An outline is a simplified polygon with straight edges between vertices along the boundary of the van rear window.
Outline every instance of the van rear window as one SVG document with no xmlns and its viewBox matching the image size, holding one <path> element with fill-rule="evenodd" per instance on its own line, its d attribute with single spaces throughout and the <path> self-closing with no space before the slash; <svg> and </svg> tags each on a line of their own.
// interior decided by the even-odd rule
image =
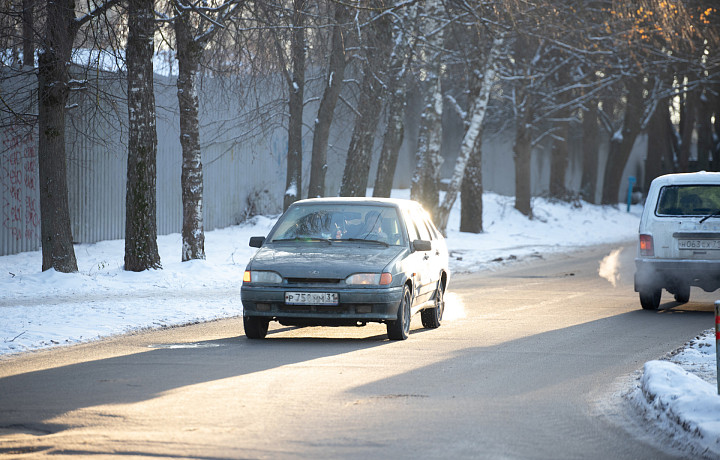
<svg viewBox="0 0 720 460">
<path fill-rule="evenodd" d="M 659 198 L 655 212 L 659 216 L 705 216 L 720 210 L 720 185 L 674 185 L 672 186 L 666 186 L 661 188 Z"/>
</svg>

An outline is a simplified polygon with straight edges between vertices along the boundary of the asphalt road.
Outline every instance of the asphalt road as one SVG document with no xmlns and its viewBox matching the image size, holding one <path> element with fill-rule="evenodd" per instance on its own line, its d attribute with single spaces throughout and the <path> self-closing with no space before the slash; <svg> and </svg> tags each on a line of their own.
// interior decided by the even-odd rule
<svg viewBox="0 0 720 460">
<path fill-rule="evenodd" d="M 642 311 L 632 285 L 634 248 L 620 252 L 617 286 L 597 275 L 600 262 L 614 248 L 600 247 L 577 253 L 515 263 L 491 272 L 452 277 L 449 312 L 464 308 L 465 317 L 446 322 L 437 330 L 423 330 L 418 316 L 413 319 L 411 338 L 402 342 L 388 342 L 382 324 L 358 328 L 287 328 L 274 325 L 265 341 L 249 341 L 243 336 L 240 318 L 121 337 L 90 344 L 27 354 L 0 361 L 0 457 L 37 458 L 55 455 L 193 458 L 329 458 L 650 459 L 673 458 L 673 452 L 657 446 L 657 440 L 639 433 L 624 412 L 619 394 L 628 378 L 648 360 L 658 358 L 713 325 L 712 303 L 716 296 L 693 288 L 690 304 L 678 306 L 666 292 L 660 312 Z"/>
</svg>

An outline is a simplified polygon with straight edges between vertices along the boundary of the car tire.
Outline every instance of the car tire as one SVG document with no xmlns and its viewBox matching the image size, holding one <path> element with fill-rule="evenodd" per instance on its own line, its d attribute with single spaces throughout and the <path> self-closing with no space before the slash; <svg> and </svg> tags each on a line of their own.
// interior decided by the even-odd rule
<svg viewBox="0 0 720 460">
<path fill-rule="evenodd" d="M 690 296 L 690 286 L 688 285 L 682 285 L 684 286 L 678 288 L 676 294 L 675 292 L 674 297 L 677 303 L 683 304 L 689 302 Z"/>
<path fill-rule="evenodd" d="M 640 302 L 643 309 L 648 310 L 657 310 L 660 304 L 661 294 L 661 288 L 654 289 L 644 289 L 639 291 Z"/>
<path fill-rule="evenodd" d="M 252 316 L 244 316 L 243 319 L 245 334 L 248 339 L 264 339 L 267 333 L 269 325 L 269 319 L 267 318 Z"/>
<path fill-rule="evenodd" d="M 438 286 L 435 295 L 435 307 L 423 310 L 421 313 L 421 318 L 423 326 L 428 329 L 434 329 L 440 327 L 444 310 L 444 287 L 442 283 L 438 281 Z"/>
<path fill-rule="evenodd" d="M 408 338 L 409 334 L 411 319 L 411 306 L 412 300 L 409 287 L 406 285 L 403 290 L 402 298 L 398 310 L 397 319 L 387 323 L 387 335 L 390 340 L 405 340 Z"/>
</svg>

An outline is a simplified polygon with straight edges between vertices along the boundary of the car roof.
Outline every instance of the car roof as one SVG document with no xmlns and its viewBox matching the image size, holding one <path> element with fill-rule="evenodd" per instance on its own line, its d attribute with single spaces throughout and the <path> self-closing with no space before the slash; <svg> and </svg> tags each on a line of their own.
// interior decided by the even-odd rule
<svg viewBox="0 0 720 460">
<path fill-rule="evenodd" d="M 419 203 L 413 200 L 392 198 L 366 197 L 325 197 L 323 198 L 313 198 L 300 200 L 293 203 L 294 205 L 315 204 L 341 204 L 364 205 L 370 205 L 393 206 L 402 208 L 415 207 L 422 207 Z"/>
<path fill-rule="evenodd" d="M 720 172 L 713 172 L 699 171 L 701 172 L 687 173 L 681 173 L 669 174 L 657 177 L 652 182 L 657 186 L 695 184 L 716 184 L 720 185 Z"/>
</svg>

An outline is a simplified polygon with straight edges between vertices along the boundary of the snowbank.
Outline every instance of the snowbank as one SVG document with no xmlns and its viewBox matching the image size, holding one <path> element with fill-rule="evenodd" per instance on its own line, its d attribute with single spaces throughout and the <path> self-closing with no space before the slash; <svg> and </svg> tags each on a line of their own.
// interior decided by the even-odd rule
<svg viewBox="0 0 720 460">
<path fill-rule="evenodd" d="M 688 451 L 693 455 L 708 458 L 720 458 L 720 395 L 718 395 L 716 371 L 715 331 L 711 329 L 671 355 L 667 360 L 645 362 L 643 373 L 638 386 L 630 395 L 630 399 L 636 406 L 647 421 L 666 434 L 674 446 Z"/>
</svg>

